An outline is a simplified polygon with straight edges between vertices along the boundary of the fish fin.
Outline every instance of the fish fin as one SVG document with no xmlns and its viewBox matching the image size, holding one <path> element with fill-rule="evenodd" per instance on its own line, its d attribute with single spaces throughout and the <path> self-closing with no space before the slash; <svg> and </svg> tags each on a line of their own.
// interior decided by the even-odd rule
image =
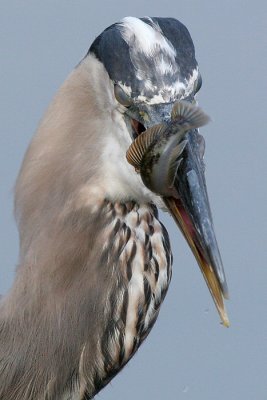
<svg viewBox="0 0 267 400">
<path fill-rule="evenodd" d="M 183 141 L 176 145 L 173 149 L 170 156 L 170 164 L 168 174 L 168 184 L 169 188 L 173 188 L 175 178 L 177 174 L 178 169 L 183 159 L 181 155 L 185 147 L 188 142 L 187 140 L 183 140 Z"/>
<path fill-rule="evenodd" d="M 136 170 L 139 170 L 142 159 L 145 153 L 150 146 L 156 139 L 162 135 L 166 128 L 166 124 L 158 124 L 148 129 L 140 134 L 133 142 L 130 146 L 126 153 L 126 157 L 128 162 L 135 167 Z"/>
<path fill-rule="evenodd" d="M 168 175 L 168 188 L 170 188 L 170 189 L 174 187 L 174 182 L 177 175 L 177 172 L 181 163 L 183 159 L 184 158 L 178 158 L 180 159 L 176 159 L 175 162 L 172 163 L 172 165 L 169 170 Z"/>
<path fill-rule="evenodd" d="M 200 108 L 186 101 L 179 101 L 174 104 L 171 114 L 172 121 L 178 120 L 176 121 L 187 130 L 200 127 L 208 123 L 210 120 L 209 116 Z"/>
</svg>

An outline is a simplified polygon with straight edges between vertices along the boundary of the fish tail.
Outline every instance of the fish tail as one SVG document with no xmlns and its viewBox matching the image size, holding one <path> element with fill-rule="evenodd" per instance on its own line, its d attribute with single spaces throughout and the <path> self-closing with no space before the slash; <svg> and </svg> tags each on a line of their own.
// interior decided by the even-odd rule
<svg viewBox="0 0 267 400">
<path fill-rule="evenodd" d="M 176 121 L 180 125 L 186 130 L 192 129 L 194 128 L 198 128 L 208 123 L 210 120 L 209 115 L 205 114 L 203 110 L 197 106 L 190 103 L 186 101 L 179 101 L 174 104 L 172 111 L 171 116 L 172 121 Z"/>
</svg>

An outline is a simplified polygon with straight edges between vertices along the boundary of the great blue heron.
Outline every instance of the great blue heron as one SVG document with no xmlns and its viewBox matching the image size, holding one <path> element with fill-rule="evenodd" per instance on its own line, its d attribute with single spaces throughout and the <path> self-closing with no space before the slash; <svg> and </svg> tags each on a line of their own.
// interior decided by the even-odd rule
<svg viewBox="0 0 267 400">
<path fill-rule="evenodd" d="M 147 129 L 170 118 L 170 110 L 179 99 L 194 103 L 195 96 L 201 85 L 201 79 L 190 34 L 184 25 L 172 18 L 138 18 L 128 17 L 106 29 L 92 44 L 87 54 L 62 85 L 48 109 L 26 153 L 16 185 L 15 207 L 20 236 L 20 259 L 13 286 L 0 302 L 0 400 L 36 400 L 91 399 L 115 376 L 134 354 L 153 326 L 170 282 L 172 258 L 167 231 L 158 219 L 157 206 L 163 207 L 162 198 L 149 190 L 143 183 L 138 172 L 126 161 L 126 153 L 134 138 Z M 196 257 L 224 324 L 229 324 L 222 299 L 228 295 L 220 257 L 213 230 L 205 186 L 203 167 L 204 140 L 196 130 L 188 133 L 178 182 L 181 197 L 175 200 L 170 197 L 164 200 L 180 227 Z"/>
</svg>

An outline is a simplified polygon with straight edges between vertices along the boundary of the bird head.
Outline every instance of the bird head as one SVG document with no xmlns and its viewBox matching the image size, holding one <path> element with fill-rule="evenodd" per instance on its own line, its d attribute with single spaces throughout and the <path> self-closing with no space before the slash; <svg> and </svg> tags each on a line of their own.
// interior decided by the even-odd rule
<svg viewBox="0 0 267 400">
<path fill-rule="evenodd" d="M 176 19 L 168 18 L 142 18 L 126 17 L 122 21 L 111 26 L 95 39 L 86 57 L 93 58 L 102 66 L 97 77 L 99 81 L 108 79 L 108 95 L 111 104 L 109 116 L 112 121 L 110 134 L 106 135 L 103 168 L 105 178 L 106 196 L 114 200 L 132 199 L 141 202 L 152 202 L 169 210 L 181 230 L 197 260 L 220 315 L 223 324 L 228 326 L 228 320 L 224 305 L 223 298 L 229 296 L 221 259 L 213 227 L 205 180 L 203 159 L 205 143 L 197 128 L 191 129 L 185 136 L 186 142 L 175 179 L 175 196 L 160 196 L 147 189 L 137 171 L 126 161 L 126 152 L 131 143 L 144 131 L 158 124 L 170 122 L 174 104 L 182 100 L 195 104 L 195 97 L 201 86 L 202 81 L 195 55 L 194 45 L 186 27 Z"/>
</svg>

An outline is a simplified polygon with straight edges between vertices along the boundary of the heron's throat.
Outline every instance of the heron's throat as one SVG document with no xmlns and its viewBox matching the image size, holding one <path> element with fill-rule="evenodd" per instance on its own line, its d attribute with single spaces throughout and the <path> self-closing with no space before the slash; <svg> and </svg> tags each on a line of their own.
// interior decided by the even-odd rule
<svg viewBox="0 0 267 400">
<path fill-rule="evenodd" d="M 131 121 L 132 133 L 133 139 L 136 139 L 140 134 L 146 130 L 146 129 L 142 123 L 137 120 L 132 118 Z"/>
<path fill-rule="evenodd" d="M 105 309 L 105 315 L 103 319 L 103 326 L 99 332 L 104 336 L 98 339 L 103 344 L 99 352 L 97 365 L 104 365 L 104 369 L 96 371 L 97 376 L 106 382 L 113 376 L 115 370 L 119 370 L 131 358 L 151 329 L 158 315 L 159 309 L 168 288 L 171 277 L 172 256 L 167 232 L 158 219 L 158 213 L 155 206 L 148 204 L 139 204 L 133 201 L 123 202 L 125 203 L 105 201 L 103 205 L 101 213 L 105 221 L 102 235 L 100 261 L 101 270 L 105 269 L 105 281 L 108 282 L 106 295 L 108 300 Z"/>
</svg>

